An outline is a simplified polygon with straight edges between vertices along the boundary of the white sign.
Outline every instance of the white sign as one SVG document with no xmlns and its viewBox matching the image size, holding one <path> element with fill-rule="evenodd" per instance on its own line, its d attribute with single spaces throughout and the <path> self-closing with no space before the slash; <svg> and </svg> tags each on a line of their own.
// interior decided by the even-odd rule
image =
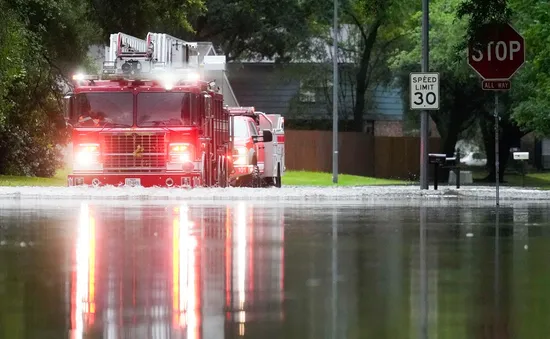
<svg viewBox="0 0 550 339">
<path fill-rule="evenodd" d="M 518 41 L 490 41 L 487 45 L 487 50 L 485 54 L 487 58 L 487 61 L 493 61 L 495 58 L 499 61 L 503 61 L 509 59 L 510 61 L 514 60 L 514 54 L 515 54 L 521 51 L 521 43 Z M 475 53 L 472 58 L 475 62 L 479 62 L 484 59 L 484 55 L 483 51 L 476 48 L 472 48 Z"/>
<path fill-rule="evenodd" d="M 514 160 L 528 160 L 529 158 L 529 152 L 513 152 L 513 156 Z"/>
<path fill-rule="evenodd" d="M 439 110 L 439 73 L 435 72 L 426 73 L 412 72 L 410 75 L 410 108 L 414 110 Z"/>
</svg>

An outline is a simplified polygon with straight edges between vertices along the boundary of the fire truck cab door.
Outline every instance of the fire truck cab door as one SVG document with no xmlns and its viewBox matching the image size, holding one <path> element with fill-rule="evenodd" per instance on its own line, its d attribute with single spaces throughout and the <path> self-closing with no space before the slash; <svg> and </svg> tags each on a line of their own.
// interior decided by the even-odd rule
<svg viewBox="0 0 550 339">
<path fill-rule="evenodd" d="M 273 141 L 269 143 L 265 143 L 264 153 L 265 161 L 265 168 L 264 177 L 277 177 L 277 166 L 280 165 L 281 176 L 285 172 L 284 153 L 284 120 L 280 114 L 266 114 L 270 121 L 271 122 L 265 121 L 265 118 L 260 120 L 260 129 L 269 129 L 273 127 L 272 134 L 273 132 Z"/>
<path fill-rule="evenodd" d="M 264 172 L 264 164 L 265 158 L 264 143 L 263 141 L 259 141 L 255 143 L 255 148 L 257 156 L 257 162 L 260 174 Z M 257 126 L 255 125 L 253 121 L 248 121 L 248 124 L 251 136 L 260 136 L 260 133 Z"/>
</svg>

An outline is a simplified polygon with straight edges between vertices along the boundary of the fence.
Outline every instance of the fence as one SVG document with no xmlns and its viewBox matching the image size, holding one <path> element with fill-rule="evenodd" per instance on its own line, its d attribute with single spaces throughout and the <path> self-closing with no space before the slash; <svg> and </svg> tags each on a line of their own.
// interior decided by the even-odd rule
<svg viewBox="0 0 550 339">
<path fill-rule="evenodd" d="M 419 176 L 420 170 L 419 160 L 420 154 L 420 137 L 376 137 L 354 132 L 339 132 L 339 173 L 383 178 L 410 179 Z M 332 132 L 326 131 L 286 130 L 285 135 L 285 161 L 287 170 L 302 170 L 332 172 Z M 430 138 L 428 152 L 439 152 L 440 138 Z"/>
</svg>

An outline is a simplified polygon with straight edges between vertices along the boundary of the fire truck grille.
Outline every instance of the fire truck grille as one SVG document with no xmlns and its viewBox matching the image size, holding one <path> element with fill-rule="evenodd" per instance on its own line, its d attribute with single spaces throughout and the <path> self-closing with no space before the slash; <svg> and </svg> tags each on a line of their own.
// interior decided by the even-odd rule
<svg viewBox="0 0 550 339">
<path fill-rule="evenodd" d="M 143 133 L 135 133 L 131 134 L 104 134 L 102 146 L 104 158 L 104 162 L 103 166 L 105 171 L 122 173 L 127 172 L 159 172 L 165 169 L 165 156 L 166 152 L 165 145 L 165 134 Z"/>
</svg>

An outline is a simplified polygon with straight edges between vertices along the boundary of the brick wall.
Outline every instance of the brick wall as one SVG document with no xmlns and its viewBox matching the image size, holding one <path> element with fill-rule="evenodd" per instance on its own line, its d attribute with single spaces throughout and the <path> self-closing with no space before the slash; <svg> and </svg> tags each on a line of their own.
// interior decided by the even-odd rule
<svg viewBox="0 0 550 339">
<path fill-rule="evenodd" d="M 382 120 L 374 122 L 374 136 L 379 136 L 398 137 L 403 136 L 403 125 L 402 121 L 385 121 Z"/>
</svg>

